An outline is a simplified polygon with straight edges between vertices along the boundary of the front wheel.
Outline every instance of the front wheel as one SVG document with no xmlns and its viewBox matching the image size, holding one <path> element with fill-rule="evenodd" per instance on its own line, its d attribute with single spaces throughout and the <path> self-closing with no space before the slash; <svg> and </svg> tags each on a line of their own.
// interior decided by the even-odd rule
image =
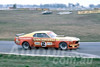
<svg viewBox="0 0 100 67">
<path fill-rule="evenodd" d="M 67 44 L 65 42 L 61 42 L 59 45 L 59 48 L 62 50 L 66 50 L 67 48 Z"/>
<path fill-rule="evenodd" d="M 31 49 L 31 48 L 28 42 L 24 42 L 22 45 L 22 46 L 25 50 L 30 49 Z"/>
</svg>

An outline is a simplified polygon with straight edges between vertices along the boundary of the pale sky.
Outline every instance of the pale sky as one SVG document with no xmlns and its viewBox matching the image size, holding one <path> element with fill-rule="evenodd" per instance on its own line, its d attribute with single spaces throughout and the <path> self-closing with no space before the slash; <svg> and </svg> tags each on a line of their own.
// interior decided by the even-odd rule
<svg viewBox="0 0 100 67">
<path fill-rule="evenodd" d="M 72 4 L 80 3 L 80 5 L 88 6 L 90 4 L 96 4 L 94 5 L 100 4 L 100 0 L 0 0 L 0 4 L 16 4 L 14 3 L 19 4 L 33 4 L 31 5 L 35 4 L 39 5 L 40 4 L 45 4 L 58 3 L 68 4 L 69 3 L 74 3 Z"/>
</svg>

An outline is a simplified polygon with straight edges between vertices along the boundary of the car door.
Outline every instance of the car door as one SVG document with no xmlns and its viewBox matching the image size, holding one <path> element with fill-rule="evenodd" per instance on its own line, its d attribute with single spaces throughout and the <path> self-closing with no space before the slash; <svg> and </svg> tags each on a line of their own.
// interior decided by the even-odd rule
<svg viewBox="0 0 100 67">
<path fill-rule="evenodd" d="M 33 35 L 33 40 L 35 48 L 36 47 L 53 47 L 54 45 L 55 39 L 51 38 L 45 33 L 37 33 Z"/>
</svg>

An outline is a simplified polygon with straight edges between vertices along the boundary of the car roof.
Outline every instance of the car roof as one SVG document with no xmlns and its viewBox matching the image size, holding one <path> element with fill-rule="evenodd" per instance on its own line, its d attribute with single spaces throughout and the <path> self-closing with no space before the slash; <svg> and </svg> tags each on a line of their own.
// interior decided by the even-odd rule
<svg viewBox="0 0 100 67">
<path fill-rule="evenodd" d="M 20 36 L 21 37 L 34 37 L 32 36 L 36 33 L 44 33 L 53 32 L 51 31 L 35 31 L 31 33 L 30 33 Z"/>
<path fill-rule="evenodd" d="M 35 31 L 33 32 L 31 33 L 44 33 L 53 32 L 51 31 Z"/>
</svg>

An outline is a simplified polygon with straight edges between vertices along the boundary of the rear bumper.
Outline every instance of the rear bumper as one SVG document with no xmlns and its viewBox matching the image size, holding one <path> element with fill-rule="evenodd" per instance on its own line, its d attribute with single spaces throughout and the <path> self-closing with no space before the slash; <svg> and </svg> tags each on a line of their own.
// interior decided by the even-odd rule
<svg viewBox="0 0 100 67">
<path fill-rule="evenodd" d="M 14 42 L 18 45 L 20 45 L 20 42 L 16 42 L 16 41 Z"/>
<path fill-rule="evenodd" d="M 20 43 L 20 42 L 18 38 L 16 37 L 14 40 L 14 41 L 18 46 Z"/>
</svg>

